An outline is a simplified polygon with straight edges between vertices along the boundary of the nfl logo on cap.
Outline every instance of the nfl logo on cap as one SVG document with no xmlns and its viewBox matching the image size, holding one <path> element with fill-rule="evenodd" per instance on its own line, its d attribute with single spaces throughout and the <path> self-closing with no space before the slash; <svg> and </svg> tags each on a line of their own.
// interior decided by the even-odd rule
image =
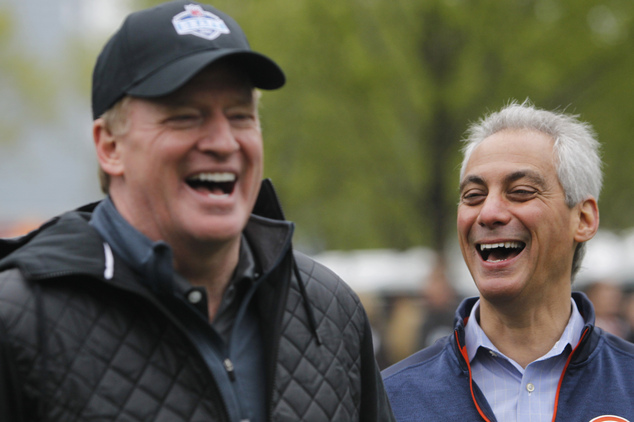
<svg viewBox="0 0 634 422">
<path fill-rule="evenodd" d="M 179 35 L 194 35 L 209 40 L 213 40 L 224 34 L 229 34 L 230 30 L 222 19 L 212 13 L 202 9 L 200 5 L 185 5 L 185 11 L 180 13 L 173 17 L 172 22 L 176 30 Z"/>
</svg>

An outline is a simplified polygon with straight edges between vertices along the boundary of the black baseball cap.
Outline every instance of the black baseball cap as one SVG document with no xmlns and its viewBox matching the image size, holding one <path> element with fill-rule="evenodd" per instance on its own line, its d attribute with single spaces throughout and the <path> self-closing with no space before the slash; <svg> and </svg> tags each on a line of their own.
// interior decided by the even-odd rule
<svg viewBox="0 0 634 422">
<path fill-rule="evenodd" d="M 178 89 L 204 68 L 217 60 L 228 57 L 245 71 L 255 87 L 270 90 L 282 87 L 285 82 L 284 73 L 276 63 L 262 54 L 252 51 L 243 31 L 233 18 L 209 5 L 191 1 L 176 0 L 130 14 L 119 29 L 109 40 L 98 57 L 93 74 L 92 101 L 93 118 L 97 119 L 125 95 L 148 98 L 166 95 Z"/>
</svg>

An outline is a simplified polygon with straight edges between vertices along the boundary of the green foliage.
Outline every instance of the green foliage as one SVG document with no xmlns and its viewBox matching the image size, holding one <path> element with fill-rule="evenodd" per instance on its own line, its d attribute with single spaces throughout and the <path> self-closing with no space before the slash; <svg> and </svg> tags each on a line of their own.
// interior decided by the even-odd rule
<svg viewBox="0 0 634 422">
<path fill-rule="evenodd" d="M 316 249 L 429 246 L 441 250 L 454 231 L 459 141 L 469 123 L 513 100 L 531 99 L 538 107 L 567 109 L 593 124 L 604 144 L 606 185 L 601 203 L 603 228 L 619 229 L 634 226 L 634 215 L 628 212 L 634 202 L 634 189 L 623 189 L 634 176 L 629 160 L 634 156 L 634 145 L 629 138 L 634 120 L 628 98 L 634 87 L 634 59 L 631 49 L 634 3 L 629 0 L 340 0 L 244 0 L 240 1 L 218 0 L 213 4 L 236 18 L 244 28 L 255 50 L 270 55 L 287 71 L 288 85 L 278 92 L 264 94 L 262 113 L 265 132 L 266 174 L 275 181 L 289 218 L 298 222 L 297 236 L 303 247 Z"/>
</svg>

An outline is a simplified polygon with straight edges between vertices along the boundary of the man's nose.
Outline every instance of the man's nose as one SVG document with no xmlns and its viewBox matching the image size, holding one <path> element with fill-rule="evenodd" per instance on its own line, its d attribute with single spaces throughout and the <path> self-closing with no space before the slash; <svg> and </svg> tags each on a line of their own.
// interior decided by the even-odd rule
<svg viewBox="0 0 634 422">
<path fill-rule="evenodd" d="M 476 222 L 482 226 L 492 228 L 496 226 L 504 225 L 509 223 L 511 216 L 508 201 L 504 199 L 502 195 L 489 193 L 483 203 Z"/>
<path fill-rule="evenodd" d="M 240 146 L 231 127 L 231 123 L 227 117 L 223 115 L 215 115 L 203 125 L 200 139 L 198 142 L 198 147 L 201 151 L 218 156 L 227 156 L 239 150 Z"/>
</svg>

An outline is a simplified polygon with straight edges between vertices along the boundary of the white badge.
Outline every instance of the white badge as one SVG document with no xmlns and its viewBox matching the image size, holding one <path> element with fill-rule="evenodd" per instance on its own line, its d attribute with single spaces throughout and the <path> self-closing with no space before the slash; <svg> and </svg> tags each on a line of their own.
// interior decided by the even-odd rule
<svg viewBox="0 0 634 422">
<path fill-rule="evenodd" d="M 172 22 L 176 30 L 179 35 L 194 35 L 209 40 L 213 40 L 224 34 L 229 34 L 230 30 L 222 19 L 212 13 L 205 10 L 199 5 L 190 4 L 185 6 L 185 11 L 178 14 L 173 17 Z"/>
</svg>

